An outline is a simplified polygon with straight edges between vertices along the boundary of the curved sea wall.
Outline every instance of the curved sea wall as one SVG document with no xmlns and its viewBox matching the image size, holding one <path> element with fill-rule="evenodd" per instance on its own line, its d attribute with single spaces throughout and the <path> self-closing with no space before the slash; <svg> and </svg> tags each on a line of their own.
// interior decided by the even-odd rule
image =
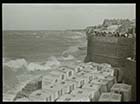
<svg viewBox="0 0 140 104">
<path fill-rule="evenodd" d="M 103 62 L 108 63 L 114 66 L 124 66 L 124 61 L 125 61 L 127 57 L 135 57 L 136 53 L 135 48 L 136 42 L 135 44 L 136 38 L 135 27 L 135 20 L 123 19 L 105 19 L 102 25 L 96 26 L 90 26 L 86 28 L 86 33 L 88 42 L 87 47 L 87 55 L 85 59 L 85 62 L 92 61 L 96 62 L 101 63 Z M 115 28 L 111 28 L 109 27 L 113 27 L 116 26 Z"/>
<path fill-rule="evenodd" d="M 87 55 L 85 59 L 85 62 L 94 61 L 92 62 L 104 63 L 108 63 L 114 66 L 123 66 L 124 64 L 125 59 L 128 57 L 130 57 L 134 55 L 133 49 L 134 47 L 134 38 L 118 37 L 111 37 L 95 36 L 90 36 L 90 38 L 88 38 L 87 51 Z"/>
</svg>

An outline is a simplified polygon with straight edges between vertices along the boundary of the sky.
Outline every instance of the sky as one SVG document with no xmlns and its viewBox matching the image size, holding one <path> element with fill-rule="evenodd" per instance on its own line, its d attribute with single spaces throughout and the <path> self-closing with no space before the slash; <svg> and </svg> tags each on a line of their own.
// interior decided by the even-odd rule
<svg viewBox="0 0 140 104">
<path fill-rule="evenodd" d="M 3 27 L 2 25 L 3 30 L 56 30 L 75 29 L 83 29 L 87 27 L 87 26 L 91 26 L 95 25 L 102 24 L 103 20 L 106 19 L 114 19 L 112 18 L 119 19 L 135 19 L 135 4 L 16 4 L 8 4 L 4 3 L 2 6 L 2 21 Z"/>
</svg>

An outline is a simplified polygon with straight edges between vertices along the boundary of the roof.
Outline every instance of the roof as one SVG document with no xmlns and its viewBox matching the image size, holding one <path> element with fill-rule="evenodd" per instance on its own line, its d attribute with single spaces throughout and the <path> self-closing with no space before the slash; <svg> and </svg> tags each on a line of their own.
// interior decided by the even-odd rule
<svg viewBox="0 0 140 104">
<path fill-rule="evenodd" d="M 51 90 L 56 91 L 57 91 L 63 88 L 65 86 L 61 84 L 59 84 L 57 82 L 57 84 L 46 86 L 46 89 L 53 91 Z"/>
<path fill-rule="evenodd" d="M 82 87 L 85 89 L 89 89 L 96 90 L 96 91 L 100 89 L 101 87 L 101 85 L 95 84 L 91 84 L 93 83 L 89 84 L 86 84 Z"/>
<path fill-rule="evenodd" d="M 45 101 L 47 97 L 48 97 L 54 94 L 55 93 L 51 91 L 44 89 L 46 90 L 40 90 L 34 91 L 31 95 L 30 93 L 29 99 L 33 101 Z"/>
<path fill-rule="evenodd" d="M 108 84 L 108 81 L 99 79 L 95 79 L 97 80 L 92 80 L 91 83 L 93 84 L 106 85 Z"/>
<path fill-rule="evenodd" d="M 117 90 L 122 91 L 126 91 L 130 90 L 132 86 L 124 83 L 116 83 L 112 86 L 111 90 Z"/>
<path fill-rule="evenodd" d="M 66 80 L 64 81 L 57 83 L 64 86 L 66 85 L 67 86 L 74 84 L 74 82 L 70 80 Z"/>
<path fill-rule="evenodd" d="M 74 95 L 78 96 L 80 95 L 83 96 L 81 95 L 88 96 L 92 93 L 91 90 L 80 88 L 76 88 L 78 89 L 73 90 L 71 94 Z"/>
</svg>

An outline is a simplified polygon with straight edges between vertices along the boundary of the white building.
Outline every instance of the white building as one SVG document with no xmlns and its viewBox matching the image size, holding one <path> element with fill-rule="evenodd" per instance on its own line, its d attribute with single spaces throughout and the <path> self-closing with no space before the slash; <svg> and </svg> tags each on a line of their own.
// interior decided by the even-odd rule
<svg viewBox="0 0 140 104">
<path fill-rule="evenodd" d="M 100 102 L 120 102 L 121 100 L 121 94 L 119 94 L 107 92 L 108 93 L 102 93 L 99 99 Z"/>
<path fill-rule="evenodd" d="M 59 80 L 58 76 L 50 74 L 49 72 L 48 75 L 47 73 L 44 77 L 43 75 L 42 82 L 42 89 L 44 89 L 49 85 L 51 85 L 59 82 Z"/>
<path fill-rule="evenodd" d="M 55 97 L 54 97 L 56 101 L 59 97 L 60 97 L 65 94 L 64 89 L 63 91 L 64 85 L 60 84 L 56 83 L 58 84 L 51 85 L 46 87 L 47 90 L 54 91 L 55 93 Z"/>
<path fill-rule="evenodd" d="M 113 92 L 117 93 L 122 94 L 122 100 L 125 101 L 131 101 L 131 94 L 132 86 L 127 84 L 121 83 L 116 83 L 116 85 L 115 83 L 111 89 L 111 92 Z"/>
<path fill-rule="evenodd" d="M 62 66 L 57 69 L 63 72 L 67 74 L 66 75 L 67 79 L 71 78 L 74 74 L 75 72 L 76 71 L 72 68 L 66 66 Z"/>
<path fill-rule="evenodd" d="M 63 90 L 64 94 L 70 94 L 75 88 L 76 90 L 76 83 L 70 80 L 67 80 L 63 81 L 57 84 L 59 84 L 63 86 Z"/>
<path fill-rule="evenodd" d="M 88 99 L 92 98 L 92 91 L 87 89 L 80 88 L 76 88 L 78 89 L 73 90 L 71 94 L 71 95 L 80 96 L 86 96 L 90 98 Z"/>
<path fill-rule="evenodd" d="M 78 72 L 80 73 L 76 73 L 75 76 L 84 80 L 83 83 L 83 85 L 89 83 L 91 80 L 92 82 L 92 76 L 86 75 L 86 73 L 84 72 Z"/>
<path fill-rule="evenodd" d="M 62 81 L 66 79 L 67 77 L 67 73 L 63 71 L 55 69 L 51 70 L 50 70 L 49 74 L 50 72 L 50 74 L 58 77 L 60 82 L 61 81 Z"/>
<path fill-rule="evenodd" d="M 101 85 L 91 84 L 85 84 L 83 87 L 83 89 L 87 89 L 91 91 L 92 93 L 92 101 L 97 101 L 99 98 L 101 94 Z"/>
<path fill-rule="evenodd" d="M 78 87 L 78 88 L 83 86 L 85 81 L 84 80 L 83 78 L 79 77 L 78 77 L 74 75 L 71 79 L 67 79 L 70 81 L 74 81 L 72 82 L 76 83 L 76 87 Z"/>
<path fill-rule="evenodd" d="M 70 94 L 66 94 L 62 96 L 56 101 L 59 102 L 70 102 L 70 101 L 74 96 Z"/>
<path fill-rule="evenodd" d="M 92 79 L 91 84 L 101 85 L 101 92 L 107 92 L 108 90 L 108 86 L 107 88 L 108 82 L 108 81 L 100 79 L 99 80 L 98 78 L 93 80 Z"/>
<path fill-rule="evenodd" d="M 88 88 L 77 88 L 76 90 L 72 91 L 72 93 L 71 94 L 76 96 L 77 97 L 82 97 L 80 98 L 84 97 L 88 98 L 88 100 L 96 102 L 94 101 L 98 101 L 99 95 L 100 97 L 99 90 L 98 89 Z"/>
<path fill-rule="evenodd" d="M 108 90 L 109 91 L 110 91 L 112 87 L 116 82 L 116 77 L 112 76 L 106 76 L 108 77 L 104 77 L 106 78 L 102 80 L 108 81 L 108 86 L 107 84 Z"/>
<path fill-rule="evenodd" d="M 59 66 L 59 68 L 55 69 L 47 70 L 47 74 L 44 73 L 42 79 L 42 89 L 40 90 L 35 91 L 31 94 L 29 96 L 29 101 L 46 102 L 52 102 L 56 101 L 60 102 L 64 101 L 71 102 L 75 101 L 82 102 L 88 102 L 92 101 L 93 102 L 97 102 L 98 100 L 103 101 L 120 101 L 121 99 L 120 94 L 114 94 L 117 92 L 118 93 L 123 93 L 123 95 L 124 101 L 128 101 L 125 99 L 129 99 L 130 92 L 131 88 L 125 85 L 122 85 L 121 87 L 117 85 L 113 87 L 112 87 L 115 82 L 116 84 L 116 80 L 114 74 L 112 74 L 114 70 L 111 66 L 111 65 L 105 63 L 101 64 L 90 62 L 86 63 L 77 64 L 77 66 Z M 115 93 L 105 93 L 111 90 L 113 92 L 115 92 Z M 101 93 L 103 95 L 100 97 Z M 104 97 L 105 95 L 106 97 L 106 98 Z"/>
<path fill-rule="evenodd" d="M 90 100 L 88 96 L 80 95 L 78 96 L 72 97 L 70 100 L 70 102 L 90 102 Z"/>
<path fill-rule="evenodd" d="M 75 74 L 78 75 L 82 76 L 86 78 L 86 83 L 90 83 L 94 78 L 94 75 L 92 73 L 88 73 L 83 71 L 82 71 L 78 73 Z"/>
<path fill-rule="evenodd" d="M 39 90 L 35 91 L 31 94 L 29 96 L 30 101 L 35 102 L 50 102 L 55 101 L 55 92 L 53 91 L 46 90 L 42 89 L 44 90 Z"/>
</svg>

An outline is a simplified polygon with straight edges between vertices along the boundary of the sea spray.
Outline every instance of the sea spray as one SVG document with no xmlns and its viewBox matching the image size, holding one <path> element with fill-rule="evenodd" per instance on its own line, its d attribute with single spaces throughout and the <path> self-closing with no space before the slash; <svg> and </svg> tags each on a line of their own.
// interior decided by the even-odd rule
<svg viewBox="0 0 140 104">
<path fill-rule="evenodd" d="M 24 59 L 17 59 L 15 60 L 10 60 L 4 63 L 3 64 L 9 67 L 14 71 L 16 71 L 22 67 L 23 67 L 27 68 L 28 64 L 26 60 Z"/>
<path fill-rule="evenodd" d="M 50 67 L 46 67 L 42 65 L 35 63 L 31 62 L 27 67 L 28 71 L 43 70 L 47 70 L 51 68 Z"/>
<path fill-rule="evenodd" d="M 15 71 L 16 73 L 19 69 L 23 69 L 24 67 L 24 70 L 32 71 L 39 70 L 46 70 L 51 69 L 55 67 L 57 67 L 61 65 L 60 61 L 58 61 L 58 60 L 55 56 L 51 56 L 51 58 L 50 56 L 46 62 L 43 63 L 45 64 L 41 64 L 38 62 L 39 63 L 35 62 L 28 62 L 24 59 L 21 59 L 11 60 L 7 62 L 3 63 L 5 65 L 11 68 L 11 70 Z"/>
</svg>

